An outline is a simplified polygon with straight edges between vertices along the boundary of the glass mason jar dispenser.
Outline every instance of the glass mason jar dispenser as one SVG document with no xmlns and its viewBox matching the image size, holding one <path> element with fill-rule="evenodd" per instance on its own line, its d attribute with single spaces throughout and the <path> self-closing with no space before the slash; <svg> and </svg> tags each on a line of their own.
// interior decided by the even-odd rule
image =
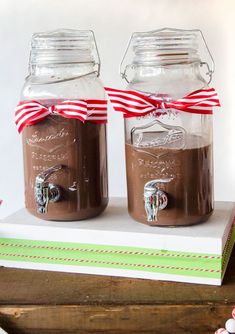
<svg viewBox="0 0 235 334">
<path fill-rule="evenodd" d="M 128 82 L 127 92 L 133 92 L 131 107 L 129 102 L 129 112 L 136 112 L 135 117 L 125 117 L 125 142 L 128 201 L 129 214 L 137 221 L 151 225 L 162 226 L 173 226 L 190 225 L 206 221 L 213 211 L 213 171 L 212 148 L 212 117 L 208 111 L 210 107 L 201 105 L 188 112 L 172 107 L 170 103 L 174 101 L 177 107 L 188 99 L 181 99 L 186 96 L 193 102 L 202 95 L 211 94 L 208 87 L 213 71 L 213 60 L 201 32 L 197 30 L 192 31 L 173 29 L 163 29 L 155 31 L 133 34 L 121 65 L 121 74 Z M 203 65 L 207 65 L 209 78 L 205 80 L 202 75 Z M 211 66 L 203 60 L 203 50 L 210 56 Z M 138 117 L 138 113 L 146 102 L 145 111 L 151 110 Z M 158 108 L 151 108 L 158 104 Z M 195 95 L 189 96 L 193 91 Z M 128 79 L 132 72 L 132 78 Z M 205 114 L 201 111 L 205 109 Z"/>
<path fill-rule="evenodd" d="M 21 101 L 16 109 L 16 123 L 19 131 L 23 130 L 23 143 L 25 186 L 25 204 L 30 213 L 43 219 L 65 221 L 86 219 L 100 214 L 107 207 L 108 197 L 106 138 L 106 124 L 107 115 L 105 95 L 99 76 L 100 61 L 93 32 L 89 31 L 65 30 L 58 30 L 53 32 L 33 34 L 29 68 L 29 75 L 26 79 L 21 96 Z"/>
</svg>

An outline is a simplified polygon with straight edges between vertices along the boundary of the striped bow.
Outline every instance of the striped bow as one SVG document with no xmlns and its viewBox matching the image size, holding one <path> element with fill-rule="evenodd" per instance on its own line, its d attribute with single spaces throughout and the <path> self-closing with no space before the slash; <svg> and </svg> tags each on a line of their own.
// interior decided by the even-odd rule
<svg viewBox="0 0 235 334">
<path fill-rule="evenodd" d="M 19 133 L 21 133 L 24 127 L 35 124 L 43 120 L 48 116 L 53 114 L 61 116 L 67 118 L 73 118 L 78 119 L 83 122 L 88 121 L 96 123 L 107 123 L 107 100 L 69 100 L 47 107 L 36 101 L 26 100 L 28 101 L 23 101 L 18 104 L 15 111 L 15 122 Z"/>
<path fill-rule="evenodd" d="M 144 116 L 148 114 L 153 113 L 157 116 L 167 113 L 165 109 L 175 109 L 186 112 L 200 114 L 212 114 L 212 108 L 216 106 L 220 106 L 218 96 L 214 88 L 204 89 L 199 90 L 195 91 L 184 97 L 176 100 L 166 101 L 161 97 L 154 95 L 146 95 L 137 91 L 121 90 L 110 88 L 105 88 L 113 107 L 116 111 L 123 112 L 125 118 L 132 117 Z"/>
</svg>

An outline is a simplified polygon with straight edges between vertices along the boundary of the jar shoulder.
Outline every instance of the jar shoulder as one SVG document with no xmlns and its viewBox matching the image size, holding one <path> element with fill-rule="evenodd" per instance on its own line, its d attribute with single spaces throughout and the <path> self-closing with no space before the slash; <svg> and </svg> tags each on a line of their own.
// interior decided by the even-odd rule
<svg viewBox="0 0 235 334">
<path fill-rule="evenodd" d="M 56 80 L 45 78 L 39 78 L 32 76 L 27 77 L 21 92 L 21 100 L 42 99 L 105 99 L 105 92 L 100 78 L 95 75 L 86 75 L 88 76 L 79 77 L 76 79 Z"/>
<path fill-rule="evenodd" d="M 173 99 L 180 98 L 196 90 L 201 89 L 208 88 L 208 85 L 204 78 L 200 76 L 190 77 L 185 76 L 179 77 L 160 75 L 155 77 L 149 78 L 138 78 L 138 80 L 133 80 L 128 84 L 127 89 L 140 91 L 148 93 L 157 94 L 166 94 Z"/>
</svg>

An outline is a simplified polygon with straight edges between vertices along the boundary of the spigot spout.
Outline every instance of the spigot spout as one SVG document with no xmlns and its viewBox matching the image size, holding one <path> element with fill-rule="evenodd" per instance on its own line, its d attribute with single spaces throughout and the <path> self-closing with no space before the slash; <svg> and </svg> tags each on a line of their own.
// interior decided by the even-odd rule
<svg viewBox="0 0 235 334">
<path fill-rule="evenodd" d="M 47 213 L 48 209 L 48 206 L 49 202 L 56 202 L 60 200 L 61 196 L 61 191 L 59 186 L 51 183 L 47 182 L 47 179 L 54 173 L 62 169 L 64 165 L 57 165 L 52 167 L 51 167 L 41 173 L 37 175 L 35 182 L 35 200 L 37 204 L 37 209 L 38 213 L 43 214 Z"/>
<path fill-rule="evenodd" d="M 169 178 L 165 179 L 160 179 L 152 180 L 146 183 L 144 187 L 144 195 L 145 209 L 147 217 L 147 221 L 149 222 L 153 222 L 157 223 L 158 221 L 158 214 L 159 210 L 162 210 L 166 208 L 168 203 L 168 198 L 166 193 L 159 188 L 159 184 L 162 183 L 166 183 L 170 182 L 173 178 Z"/>
</svg>

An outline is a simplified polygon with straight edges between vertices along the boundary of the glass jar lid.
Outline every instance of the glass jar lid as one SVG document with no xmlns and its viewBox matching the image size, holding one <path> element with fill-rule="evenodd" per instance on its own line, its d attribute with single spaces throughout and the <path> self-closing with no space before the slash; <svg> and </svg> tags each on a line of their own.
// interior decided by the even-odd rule
<svg viewBox="0 0 235 334">
<path fill-rule="evenodd" d="M 201 66 L 206 65 L 210 82 L 214 69 L 214 62 L 203 35 L 201 31 L 197 29 L 193 30 L 175 29 L 169 28 L 162 29 L 146 32 L 137 32 L 133 33 L 130 39 L 122 61 L 120 67 L 121 76 L 129 82 L 127 78 L 127 70 L 131 68 L 132 69 L 138 66 L 163 66 L 167 65 L 198 62 Z"/>
<path fill-rule="evenodd" d="M 148 32 L 140 33 L 134 33 L 132 37 L 133 39 L 132 44 L 132 48 L 134 53 L 133 64 L 141 64 L 148 65 L 164 63 L 167 64 L 187 62 L 192 62 L 201 61 L 198 52 L 198 47 L 199 47 L 197 35 L 196 33 L 185 31 L 167 31 L 163 30 L 161 31 Z"/>
<path fill-rule="evenodd" d="M 93 31 L 86 30 L 60 29 L 54 31 L 38 33 L 33 34 L 32 39 L 31 45 L 30 62 L 30 67 L 32 66 L 64 64 L 85 63 L 92 63 L 97 64 L 99 73 L 100 64 L 100 60 L 95 38 Z"/>
</svg>

